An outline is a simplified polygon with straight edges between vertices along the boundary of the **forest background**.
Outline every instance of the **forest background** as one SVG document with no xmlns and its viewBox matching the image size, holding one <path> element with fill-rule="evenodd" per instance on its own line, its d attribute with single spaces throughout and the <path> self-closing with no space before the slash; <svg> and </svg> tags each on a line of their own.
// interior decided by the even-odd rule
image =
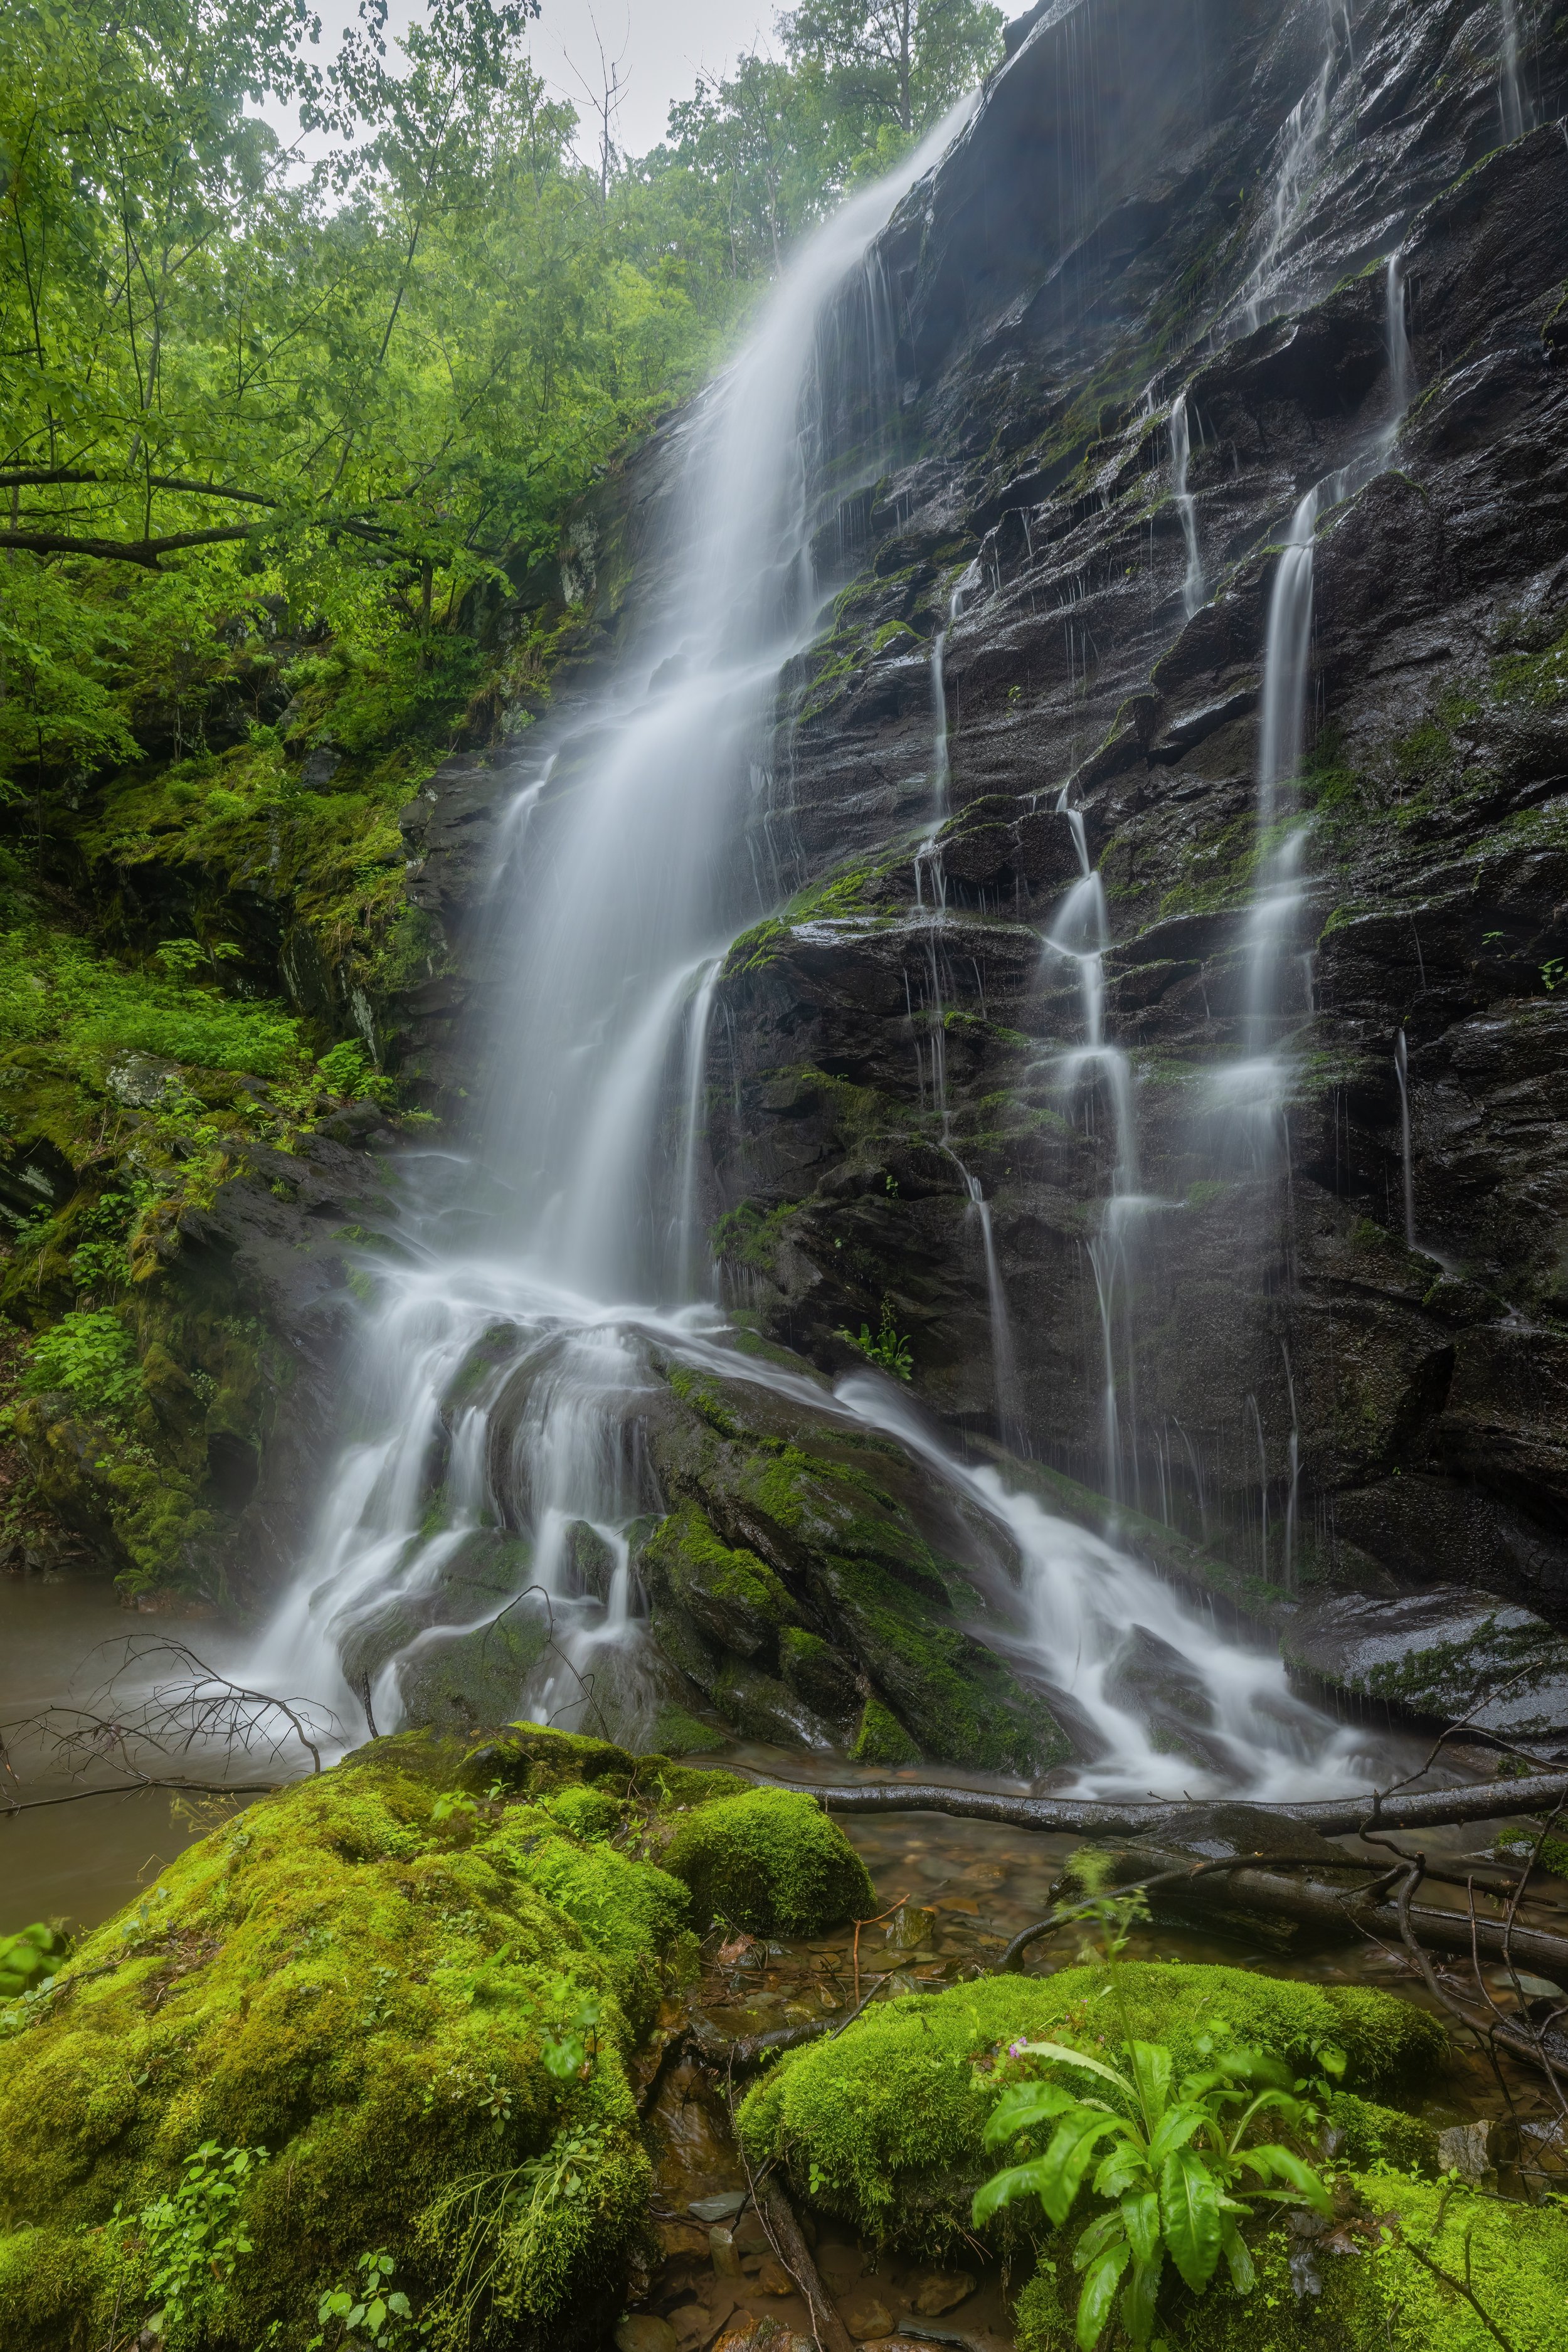
<svg viewBox="0 0 1568 2352">
<path fill-rule="evenodd" d="M 334 55 L 303 0 L 0 0 L 0 1565 L 84 1549 L 133 1589 L 223 1586 L 225 1516 L 254 1482 L 276 1340 L 236 1298 L 195 1296 L 181 1271 L 181 1233 L 227 1181 L 368 1095 L 394 1119 L 426 1117 L 400 1084 L 381 1008 L 437 967 L 426 922 L 407 904 L 398 812 L 456 747 L 500 755 L 548 706 L 552 669 L 586 624 L 556 557 L 571 510 L 645 429 L 720 363 L 794 244 L 857 183 L 884 171 L 1000 56 L 1001 12 L 979 0 L 816 0 L 775 22 L 776 57 L 750 53 L 671 109 L 666 142 L 639 158 L 618 152 L 613 87 L 583 116 L 548 95 L 528 56 L 536 0 L 435 0 L 399 42 L 387 41 L 385 0 L 367 0 Z M 300 131 L 285 147 L 266 113 Z"/>
</svg>

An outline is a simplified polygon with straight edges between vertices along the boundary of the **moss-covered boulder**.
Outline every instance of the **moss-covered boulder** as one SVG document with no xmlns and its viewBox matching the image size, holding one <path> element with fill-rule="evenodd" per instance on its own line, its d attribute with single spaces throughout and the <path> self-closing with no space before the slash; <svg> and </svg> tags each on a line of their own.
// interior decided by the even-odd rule
<svg viewBox="0 0 1568 2352">
<path fill-rule="evenodd" d="M 1252 2242 L 1258 2283 L 1247 2296 L 1237 2295 L 1222 2272 L 1202 2297 L 1191 2297 L 1170 2274 L 1161 2304 L 1160 2331 L 1175 2352 L 1568 2352 L 1568 2221 L 1558 2208 L 1504 2203 L 1449 2181 L 1437 2185 L 1375 2172 L 1352 2176 L 1341 2184 L 1335 2226 L 1307 2241 L 1283 2222 Z M 1078 2284 L 1070 2269 L 1069 2238 L 1052 2252 L 1019 2299 L 1016 2313 L 1017 2352 L 1076 2352 L 1072 2318 Z M 1126 2352 L 1126 2337 L 1115 2325 L 1101 2337 L 1101 2352 Z"/>
<path fill-rule="evenodd" d="M 801 2197 L 876 2238 L 937 2248 L 967 2225 L 972 2192 L 996 2166 L 983 2147 L 983 2129 L 995 2102 L 974 2071 L 1016 2038 L 1057 2038 L 1091 2050 L 1131 2035 L 1169 2044 L 1178 2070 L 1197 2062 L 1199 2038 L 1217 2033 L 1282 2056 L 1305 2057 L 1329 2042 L 1344 2051 L 1361 2105 L 1353 2120 L 1363 2146 L 1373 2117 L 1388 2115 L 1391 2134 L 1405 2119 L 1371 2106 L 1364 2095 L 1390 2088 L 1430 2063 L 1443 2048 L 1443 2032 L 1427 2014 L 1389 1995 L 1361 1988 L 1300 1984 L 1222 1967 L 1129 1962 L 1118 1968 L 1120 2005 L 1113 2007 L 1104 1968 L 1073 1967 L 1044 1979 L 994 1977 L 934 1995 L 909 1995 L 876 2006 L 836 2040 L 791 2053 L 749 2094 L 739 2114 L 739 2134 L 752 2163 L 778 2159 Z"/>
<path fill-rule="evenodd" d="M 812 1935 L 850 1917 L 869 1916 L 875 1909 L 874 1891 L 864 1865 L 842 1832 L 808 1795 L 763 1788 L 704 1804 L 680 1822 L 663 1856 L 664 1867 L 689 1889 L 699 1927 L 716 1918 L 757 1934 Z"/>
<path fill-rule="evenodd" d="M 808 1402 L 809 1368 L 778 1350 L 767 1351 L 798 1374 L 786 1391 L 707 1366 L 700 1373 L 654 1353 L 648 1391 L 638 1391 L 639 1439 L 672 1510 L 644 1544 L 638 1562 L 653 1600 L 653 1634 L 661 1652 L 726 1721 L 751 1737 L 852 1746 L 863 1738 L 870 1706 L 871 1745 L 859 1751 L 1033 1775 L 1068 1759 L 1072 1745 L 1040 1691 L 1021 1683 L 984 1630 L 1005 1636 L 1017 1626 L 1017 1564 L 1001 1530 L 964 1507 L 911 1451 Z"/>
<path fill-rule="evenodd" d="M 185 2168 L 198 2150 L 252 2150 L 235 2214 L 247 2249 L 200 2286 L 206 2308 L 184 2336 L 214 2352 L 304 2346 L 321 2294 L 353 2280 L 360 2257 L 386 2249 L 437 2346 L 563 2347 L 601 2340 L 642 2231 L 649 2177 L 626 2066 L 662 1987 L 690 1948 L 689 1895 L 677 1878 L 605 1842 L 619 1804 L 640 1842 L 660 1802 L 701 1803 L 703 1777 L 526 1726 L 493 1744 L 486 1762 L 425 1734 L 380 1740 L 319 1777 L 258 1803 L 184 1854 L 138 1905 L 90 1937 L 39 1994 L 0 2013 L 0 2343 L 34 2352 L 76 2352 L 151 2315 Z M 471 2312 L 463 2283 L 489 2278 Z M 199 2205 L 214 2158 L 195 2163 Z"/>
</svg>

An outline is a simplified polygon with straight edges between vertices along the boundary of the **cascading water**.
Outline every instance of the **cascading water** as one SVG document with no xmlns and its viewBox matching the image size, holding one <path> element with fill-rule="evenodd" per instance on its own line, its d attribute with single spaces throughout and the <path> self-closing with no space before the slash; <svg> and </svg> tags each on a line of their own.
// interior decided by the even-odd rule
<svg viewBox="0 0 1568 2352">
<path fill-rule="evenodd" d="M 699 1236 L 706 1042 L 728 943 L 767 909 L 750 837 L 769 827 L 773 717 L 781 671 L 813 636 L 831 583 L 816 577 L 812 548 L 847 492 L 886 469 L 883 422 L 898 411 L 875 231 L 951 134 L 951 124 L 894 178 L 850 204 L 794 265 L 747 352 L 688 419 L 672 507 L 676 551 L 613 680 L 513 803 L 511 866 L 496 887 L 493 953 L 505 970 L 493 1090 L 474 1160 L 422 1218 L 410 1208 L 406 1262 L 384 1267 L 362 1351 L 356 1435 L 337 1462 L 314 1549 L 271 1628 L 258 1671 L 393 1728 L 412 1705 L 439 1710 L 443 1664 L 460 1646 L 502 1714 L 523 1710 L 637 1736 L 650 1717 L 652 1659 L 641 1637 L 632 1530 L 650 1502 L 639 1459 L 638 1411 L 658 1384 L 650 1352 L 891 1434 L 1010 1538 L 1021 1570 L 1020 1630 L 985 1633 L 1079 1721 L 1088 1784 L 1133 1790 L 1246 1786 L 1263 1795 L 1355 1778 L 1354 1739 L 1290 1696 L 1279 1661 L 1226 1642 L 1134 1559 L 942 1449 L 893 1384 L 858 1375 L 836 1392 L 731 1345 Z M 1078 824 L 1083 873 L 1052 936 L 1082 979 L 1086 1043 L 1077 1062 L 1110 1086 L 1117 1168 L 1101 1240 L 1108 1295 L 1136 1179 L 1129 1066 L 1103 1036 L 1104 897 Z M 933 952 L 932 1087 L 942 1108 L 939 949 L 946 899 L 937 834 L 948 803 L 942 643 L 933 649 L 937 819 L 917 861 L 922 921 Z M 1163 1738 L 1128 1701 L 1127 1644 L 1151 1642 L 1198 1696 L 1184 1744 Z M 986 1203 L 970 1186 L 986 1249 L 999 1398 L 1011 1379 L 1010 1343 Z M 1108 1347 L 1108 1455 L 1117 1457 L 1115 1350 Z M 434 1153 L 409 1165 L 407 1183 L 452 1172 Z"/>
<path fill-rule="evenodd" d="M 1405 1246 L 1414 1251 L 1417 1247 L 1416 1237 L 1408 1068 L 1408 1052 L 1405 1033 L 1402 1028 L 1395 1040 L 1394 1063 L 1400 1106 L 1402 1188 Z"/>
<path fill-rule="evenodd" d="M 1069 807 L 1065 786 L 1057 806 L 1068 820 L 1079 866 L 1079 879 L 1068 892 L 1044 942 L 1047 966 L 1065 962 L 1077 971 L 1085 1042 L 1058 1059 L 1058 1080 L 1070 1100 L 1107 1098 L 1110 1116 L 1113 1151 L 1111 1184 L 1089 1252 L 1100 1327 L 1103 1373 L 1101 1412 L 1102 1473 L 1105 1492 L 1113 1504 L 1138 1499 L 1133 1308 L 1139 1237 L 1143 1219 L 1163 1204 L 1138 1191 L 1137 1132 L 1131 1065 L 1125 1053 L 1105 1040 L 1103 961 L 1110 943 L 1109 916 L 1102 879 L 1091 866 L 1083 814 Z M 1134 1423 L 1130 1443 L 1125 1423 Z"/>
<path fill-rule="evenodd" d="M 946 1084 L 942 931 L 947 911 L 947 890 L 941 840 L 942 829 L 951 814 L 951 765 L 944 664 L 947 641 L 980 577 L 978 563 L 969 563 L 952 591 L 944 622 L 933 635 L 931 661 L 933 713 L 932 813 L 930 828 L 916 852 L 913 867 L 917 908 L 923 929 L 924 974 L 922 1013 L 928 1048 L 923 1053 L 917 1040 L 922 1098 L 927 1096 L 941 1119 L 940 1148 L 960 1172 L 980 1234 L 986 1282 L 995 1408 L 999 1425 L 1010 1445 L 1022 1446 L 1025 1435 L 1018 1412 L 1016 1362 L 990 1204 L 980 1181 L 952 1148 Z"/>
<path fill-rule="evenodd" d="M 1521 76 L 1521 49 L 1519 22 L 1519 0 L 1500 0 L 1501 17 L 1499 100 L 1503 140 L 1508 142 L 1521 136 L 1529 124 Z"/>
<path fill-rule="evenodd" d="M 1205 600 L 1205 583 L 1197 525 L 1195 501 L 1188 488 L 1191 446 L 1186 393 L 1184 389 L 1172 406 L 1169 429 L 1173 461 L 1173 496 L 1181 520 L 1187 558 L 1186 570 L 1183 585 L 1184 610 L 1189 620 L 1201 609 Z"/>
</svg>

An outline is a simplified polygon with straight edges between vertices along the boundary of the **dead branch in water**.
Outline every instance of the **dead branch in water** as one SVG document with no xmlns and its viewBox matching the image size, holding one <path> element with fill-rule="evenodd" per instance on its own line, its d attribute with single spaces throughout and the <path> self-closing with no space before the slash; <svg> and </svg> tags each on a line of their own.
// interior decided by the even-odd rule
<svg viewBox="0 0 1568 2352">
<path fill-rule="evenodd" d="M 296 1748 L 310 1759 L 312 1774 L 322 1771 L 321 1748 L 342 1735 L 333 1713 L 300 1697 L 283 1697 L 238 1684 L 214 1668 L 185 1644 L 164 1636 L 134 1635 L 100 1649 L 119 1651 L 118 1662 L 79 1702 L 58 1704 L 0 1725 L 0 1768 L 5 1782 L 0 1811 L 14 1813 L 145 1788 L 223 1796 L 266 1793 L 292 1773 L 287 1769 Z M 278 1767 L 277 1780 L 241 1783 L 171 1775 L 168 1761 L 215 1750 Z M 72 1779 L 106 1769 L 118 1776 L 106 1783 L 35 1798 L 22 1797 L 16 1754 L 24 1746 L 39 1751 L 47 1777 Z M 161 1663 L 174 1666 L 174 1673 L 152 1673 Z"/>
</svg>

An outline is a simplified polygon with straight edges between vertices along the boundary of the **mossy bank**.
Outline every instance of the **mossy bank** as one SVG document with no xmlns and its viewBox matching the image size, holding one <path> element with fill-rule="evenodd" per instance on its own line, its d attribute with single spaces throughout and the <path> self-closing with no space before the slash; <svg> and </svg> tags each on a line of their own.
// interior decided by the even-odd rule
<svg viewBox="0 0 1568 2352">
<path fill-rule="evenodd" d="M 76 2352 L 163 2309 L 166 2341 L 223 2352 L 304 2352 L 323 2295 L 353 2283 L 363 2257 L 385 2255 L 437 2346 L 562 2347 L 602 2342 L 646 2241 L 650 2170 L 638 2131 L 633 2074 L 661 1999 L 690 1977 L 699 1938 L 716 1916 L 807 1933 L 839 1921 L 868 1890 L 859 1863 L 810 1800 L 524 1725 L 473 1747 L 413 1733 L 371 1744 L 329 1771 L 254 1805 L 184 1854 L 137 1905 L 89 1937 L 48 1982 L 0 2011 L 1 2340 L 31 2352 Z M 190 2227 L 216 2227 L 237 2179 L 229 2252 L 185 2275 Z"/>
</svg>

